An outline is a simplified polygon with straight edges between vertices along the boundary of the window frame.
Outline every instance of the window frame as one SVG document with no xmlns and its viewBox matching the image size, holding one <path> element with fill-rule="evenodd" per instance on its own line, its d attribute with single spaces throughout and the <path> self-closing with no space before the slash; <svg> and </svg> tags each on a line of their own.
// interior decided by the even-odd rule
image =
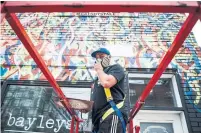
<svg viewBox="0 0 201 133">
<path fill-rule="evenodd" d="M 2 86 L 1 91 L 1 104 L 2 104 L 5 98 L 5 96 L 8 90 L 8 86 L 11 85 L 16 85 L 31 86 L 41 86 L 52 87 L 49 83 L 48 81 L 44 81 L 30 80 L 5 80 Z M 73 83 L 69 81 L 57 81 L 58 85 L 62 88 L 63 87 L 74 87 L 87 88 L 85 89 L 91 88 L 91 84 L 94 82 L 87 82 L 79 81 L 75 83 Z"/>
<path fill-rule="evenodd" d="M 164 78 L 171 79 L 173 87 L 172 90 L 173 88 L 174 98 L 176 99 L 172 99 L 176 101 L 176 107 L 183 107 L 180 96 L 179 92 L 178 87 L 175 76 L 174 74 L 164 74 L 159 78 Z M 128 75 L 129 79 L 130 77 L 139 78 L 149 78 L 151 79 L 153 75 L 154 74 L 140 74 L 140 76 L 138 72 L 138 74 L 133 73 L 129 73 Z"/>
<path fill-rule="evenodd" d="M 150 111 L 148 110 L 157 111 L 173 111 L 184 112 L 180 115 L 185 116 L 181 118 L 184 119 L 185 119 L 189 133 L 193 132 L 192 129 L 189 116 L 188 113 L 187 106 L 185 102 L 184 91 L 181 85 L 181 79 L 182 79 L 180 75 L 179 74 L 178 69 L 174 68 L 166 68 L 166 70 L 162 73 L 165 74 L 174 74 L 175 76 L 175 80 L 177 84 L 179 94 L 181 101 L 182 107 L 143 107 L 139 110 L 142 111 Z M 142 74 L 153 74 L 156 70 L 156 68 L 128 68 L 126 69 L 130 75 L 130 73 L 132 73 L 139 74 L 137 75 Z M 134 106 L 129 107 L 132 109 Z M 129 102 L 130 100 L 130 94 L 129 96 Z"/>
<path fill-rule="evenodd" d="M 12 85 L 17 85 L 21 86 L 19 85 L 28 86 L 37 86 L 52 87 L 49 83 L 48 81 L 44 81 L 32 80 L 5 80 L 2 86 L 1 91 L 1 107 L 5 99 L 5 97 L 6 95 L 9 90 L 9 86 Z M 84 81 L 86 82 L 82 81 L 73 82 L 67 81 L 57 81 L 58 85 L 62 88 L 66 87 L 68 88 L 72 87 L 73 89 L 73 87 L 78 88 L 84 88 L 88 89 L 91 88 L 91 84 L 94 82 L 88 81 Z M 90 121 L 91 117 L 90 119 L 90 114 L 88 114 L 88 119 L 84 119 L 87 121 Z M 90 100 L 91 98 L 92 94 L 91 96 L 90 94 Z M 82 117 L 82 114 L 81 115 Z"/>
<path fill-rule="evenodd" d="M 158 110 L 157 111 L 151 110 L 140 110 L 138 115 L 134 118 L 134 122 L 133 126 L 135 127 L 137 124 L 139 127 L 141 121 L 142 122 L 149 122 L 166 123 L 172 123 L 173 128 L 174 132 L 174 133 L 178 133 L 177 132 L 179 130 L 182 132 L 178 132 L 179 133 L 190 133 L 190 131 L 188 127 L 188 124 L 183 111 L 166 111 L 162 110 L 164 111 Z M 178 122 L 181 122 L 179 123 L 181 127 L 182 129 L 182 131 L 181 131 L 180 127 L 177 127 Z M 156 117 L 156 116 L 160 116 L 161 117 Z M 174 131 L 176 130 L 176 132 Z"/>
<path fill-rule="evenodd" d="M 168 75 L 166 76 L 173 77 L 170 75 L 174 75 L 175 77 L 175 79 L 174 79 L 177 85 L 178 93 L 180 97 L 181 105 L 183 107 L 142 107 L 142 109 L 147 110 L 174 110 L 183 111 L 187 111 L 184 98 L 184 92 L 181 87 L 180 84 L 180 77 L 177 71 L 179 70 L 172 68 L 167 68 L 163 73 L 163 75 Z M 130 74 L 136 74 L 138 78 L 140 73 L 141 74 L 153 75 L 156 70 L 156 68 L 129 68 L 127 69 L 128 73 L 128 81 L 129 79 Z M 132 110 L 133 107 L 134 106 L 130 106 Z M 129 102 L 130 100 L 130 94 L 129 96 Z M 130 90 L 130 87 L 129 88 Z M 146 100 L 145 101 L 146 103 Z"/>
</svg>

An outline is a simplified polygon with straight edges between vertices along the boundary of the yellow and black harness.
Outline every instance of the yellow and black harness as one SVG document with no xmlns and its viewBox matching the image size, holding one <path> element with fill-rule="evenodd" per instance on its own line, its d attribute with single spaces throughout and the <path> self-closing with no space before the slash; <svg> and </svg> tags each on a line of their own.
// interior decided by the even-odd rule
<svg viewBox="0 0 201 133">
<path fill-rule="evenodd" d="M 124 100 L 116 105 L 114 101 L 113 102 L 113 98 L 111 94 L 110 88 L 104 88 L 104 90 L 107 100 L 107 102 L 109 102 L 111 106 L 111 108 L 110 108 L 105 112 L 101 118 L 100 122 L 101 120 L 101 122 L 105 120 L 108 116 L 114 112 L 116 113 L 116 114 L 119 118 L 122 124 L 123 129 L 123 133 L 126 133 L 126 124 L 124 120 L 123 116 L 120 110 L 119 109 L 123 107 L 124 103 Z"/>
</svg>

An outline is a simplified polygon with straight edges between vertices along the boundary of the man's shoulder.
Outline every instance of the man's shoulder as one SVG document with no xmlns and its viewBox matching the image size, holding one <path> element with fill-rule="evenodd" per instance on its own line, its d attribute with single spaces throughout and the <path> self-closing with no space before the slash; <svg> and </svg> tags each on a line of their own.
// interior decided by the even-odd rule
<svg viewBox="0 0 201 133">
<path fill-rule="evenodd" d="M 108 67 L 112 68 L 116 68 L 123 69 L 123 68 L 120 64 L 116 63 L 118 64 L 114 64 Z"/>
<path fill-rule="evenodd" d="M 118 75 L 118 76 L 123 75 L 125 75 L 125 71 L 123 67 L 119 64 L 113 64 L 115 65 L 111 65 L 111 66 L 107 68 L 106 72 L 108 73 L 112 73 Z"/>
</svg>

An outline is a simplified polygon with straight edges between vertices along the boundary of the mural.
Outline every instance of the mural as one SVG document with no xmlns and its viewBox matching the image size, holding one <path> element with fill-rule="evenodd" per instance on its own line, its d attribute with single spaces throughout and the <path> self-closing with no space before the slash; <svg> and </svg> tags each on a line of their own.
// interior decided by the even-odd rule
<svg viewBox="0 0 201 133">
<path fill-rule="evenodd" d="M 186 18 L 185 14 L 171 14 L 167 13 L 163 14 L 155 13 L 108 13 L 22 13 L 17 14 L 17 15 L 35 46 L 35 47 L 42 57 L 55 79 L 63 81 L 68 80 L 75 82 L 79 80 L 91 80 L 90 76 L 85 68 L 86 65 L 93 76 L 95 76 L 95 73 L 92 68 L 95 60 L 90 57 L 91 52 L 100 47 L 109 47 L 112 53 L 116 53 L 112 60 L 117 62 L 126 68 L 156 68 L 167 51 L 183 23 Z M 0 45 L 1 49 L 0 55 L 1 79 L 24 80 L 24 79 L 37 80 L 46 80 L 46 79 L 14 32 L 5 20 L 1 25 L 1 41 Z M 188 100 L 198 112 L 201 112 L 201 49 L 197 44 L 192 32 L 170 64 L 168 68 L 177 68 L 182 80 L 181 87 L 183 87 Z M 196 96 L 195 101 L 191 98 Z M 129 51 L 122 49 L 126 47 Z"/>
</svg>

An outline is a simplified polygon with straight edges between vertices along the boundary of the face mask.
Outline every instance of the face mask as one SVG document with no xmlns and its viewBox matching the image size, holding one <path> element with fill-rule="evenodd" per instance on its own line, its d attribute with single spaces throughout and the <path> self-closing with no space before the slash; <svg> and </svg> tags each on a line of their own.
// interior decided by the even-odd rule
<svg viewBox="0 0 201 133">
<path fill-rule="evenodd" d="M 99 58 L 98 57 L 97 62 L 101 64 L 103 68 L 105 68 L 109 66 L 110 64 L 110 56 L 106 56 L 102 59 Z"/>
</svg>

